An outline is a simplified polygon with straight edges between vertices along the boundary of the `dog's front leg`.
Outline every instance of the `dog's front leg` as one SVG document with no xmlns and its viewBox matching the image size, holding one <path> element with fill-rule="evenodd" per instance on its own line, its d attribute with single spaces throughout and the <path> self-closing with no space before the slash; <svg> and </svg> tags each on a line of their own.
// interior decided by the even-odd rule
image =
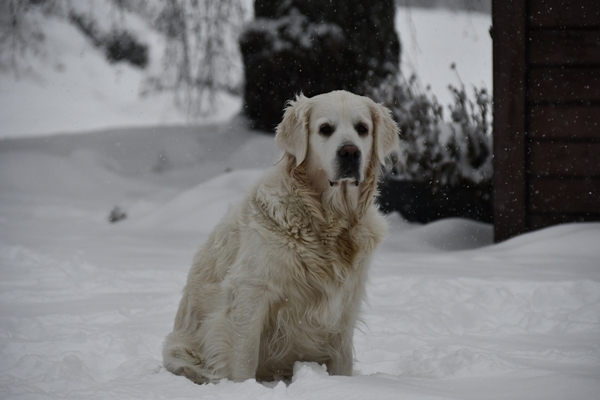
<svg viewBox="0 0 600 400">
<path fill-rule="evenodd" d="M 232 346 L 231 369 L 231 380 L 239 382 L 255 378 L 259 360 L 260 340 L 268 309 L 268 294 L 263 285 L 247 280 L 233 287 L 229 312 L 229 319 L 234 333 Z"/>
<path fill-rule="evenodd" d="M 353 368 L 353 360 L 352 331 L 348 329 L 347 332 L 342 332 L 335 336 L 332 344 L 336 350 L 327 364 L 327 368 L 330 375 L 340 375 L 351 376 Z"/>
</svg>

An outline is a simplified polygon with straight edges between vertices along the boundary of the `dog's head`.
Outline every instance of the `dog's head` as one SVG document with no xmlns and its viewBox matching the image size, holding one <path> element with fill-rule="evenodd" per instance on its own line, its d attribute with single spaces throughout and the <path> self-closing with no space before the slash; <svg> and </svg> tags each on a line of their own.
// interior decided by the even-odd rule
<svg viewBox="0 0 600 400">
<path fill-rule="evenodd" d="M 398 127 L 391 117 L 388 109 L 368 98 L 343 91 L 336 91 L 309 98 L 299 94 L 294 101 L 289 101 L 282 122 L 278 125 L 276 139 L 280 147 L 295 160 L 296 168 L 304 162 L 309 173 L 314 176 L 321 175 L 332 186 L 337 186 L 344 181 L 357 185 L 364 180 L 371 161 L 375 158 L 377 163 L 382 163 L 388 154 L 398 147 Z"/>
</svg>

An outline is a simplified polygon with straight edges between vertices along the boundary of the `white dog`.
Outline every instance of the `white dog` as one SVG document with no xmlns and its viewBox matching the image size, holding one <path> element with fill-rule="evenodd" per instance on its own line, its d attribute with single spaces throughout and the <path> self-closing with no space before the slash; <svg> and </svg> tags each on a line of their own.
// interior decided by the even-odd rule
<svg viewBox="0 0 600 400">
<path fill-rule="evenodd" d="M 242 202 L 230 210 L 195 256 L 175 320 L 173 332 L 166 337 L 163 353 L 165 367 L 174 374 L 183 375 L 197 383 L 213 382 L 225 378 L 235 381 L 291 378 L 295 361 L 309 361 L 325 364 L 330 374 L 351 375 L 353 364 L 353 334 L 365 290 L 365 280 L 372 253 L 386 234 L 386 225 L 373 202 L 377 192 L 378 171 L 385 157 L 398 146 L 398 129 L 386 108 L 366 98 L 342 90 L 308 98 L 301 95 L 289 102 L 277 131 L 276 140 L 285 153 L 281 161 L 269 171 Z"/>
</svg>

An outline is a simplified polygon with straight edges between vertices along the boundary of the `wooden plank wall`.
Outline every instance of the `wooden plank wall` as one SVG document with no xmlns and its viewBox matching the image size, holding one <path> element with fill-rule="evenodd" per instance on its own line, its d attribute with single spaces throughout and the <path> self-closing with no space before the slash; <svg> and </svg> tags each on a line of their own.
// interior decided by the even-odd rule
<svg viewBox="0 0 600 400">
<path fill-rule="evenodd" d="M 492 5 L 493 13 L 493 93 L 494 171 L 494 216 L 495 240 L 500 241 L 527 231 L 526 206 L 526 178 L 525 174 L 526 152 L 526 127 L 525 123 L 526 111 L 526 41 L 527 25 L 525 3 L 520 0 L 494 0 Z"/>
<path fill-rule="evenodd" d="M 527 156 L 528 195 L 527 224 L 529 229 L 536 229 L 557 223 L 600 220 L 600 0 L 529 0 L 527 46 L 528 81 L 527 106 Z"/>
<path fill-rule="evenodd" d="M 494 0 L 494 104 L 495 168 L 495 218 L 496 241 L 500 241 L 520 233 L 562 222 L 600 221 L 600 0 L 540 0 L 516 1 Z M 511 208 L 506 208 L 507 196 L 503 192 L 509 185 L 513 195 Z M 496 58 L 506 59 L 511 51 L 510 67 L 504 65 Z M 517 75 L 519 83 L 506 82 Z M 507 151 L 514 151 L 513 155 L 501 155 Z M 507 184 L 503 180 L 515 178 L 511 183 Z M 512 90 L 511 96 L 502 92 Z M 512 21 L 506 18 L 516 18 L 519 22 Z M 510 134 L 507 130 L 517 128 Z M 519 121 L 506 121 L 512 118 Z"/>
</svg>

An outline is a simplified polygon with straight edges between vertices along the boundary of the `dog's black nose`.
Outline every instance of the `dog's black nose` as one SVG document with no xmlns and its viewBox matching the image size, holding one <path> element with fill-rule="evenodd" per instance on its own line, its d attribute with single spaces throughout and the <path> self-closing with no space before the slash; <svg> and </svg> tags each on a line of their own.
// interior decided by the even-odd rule
<svg viewBox="0 0 600 400">
<path fill-rule="evenodd" d="M 361 153 L 360 152 L 360 151 L 356 146 L 352 145 L 345 145 L 339 149 L 338 154 L 341 157 L 346 157 L 350 159 L 354 158 L 359 158 Z"/>
<path fill-rule="evenodd" d="M 351 143 L 347 143 L 340 147 L 337 152 L 337 169 L 335 182 L 342 180 L 352 180 L 356 182 L 357 185 L 360 180 L 361 176 L 360 170 L 361 166 L 361 152 L 358 147 Z"/>
</svg>

